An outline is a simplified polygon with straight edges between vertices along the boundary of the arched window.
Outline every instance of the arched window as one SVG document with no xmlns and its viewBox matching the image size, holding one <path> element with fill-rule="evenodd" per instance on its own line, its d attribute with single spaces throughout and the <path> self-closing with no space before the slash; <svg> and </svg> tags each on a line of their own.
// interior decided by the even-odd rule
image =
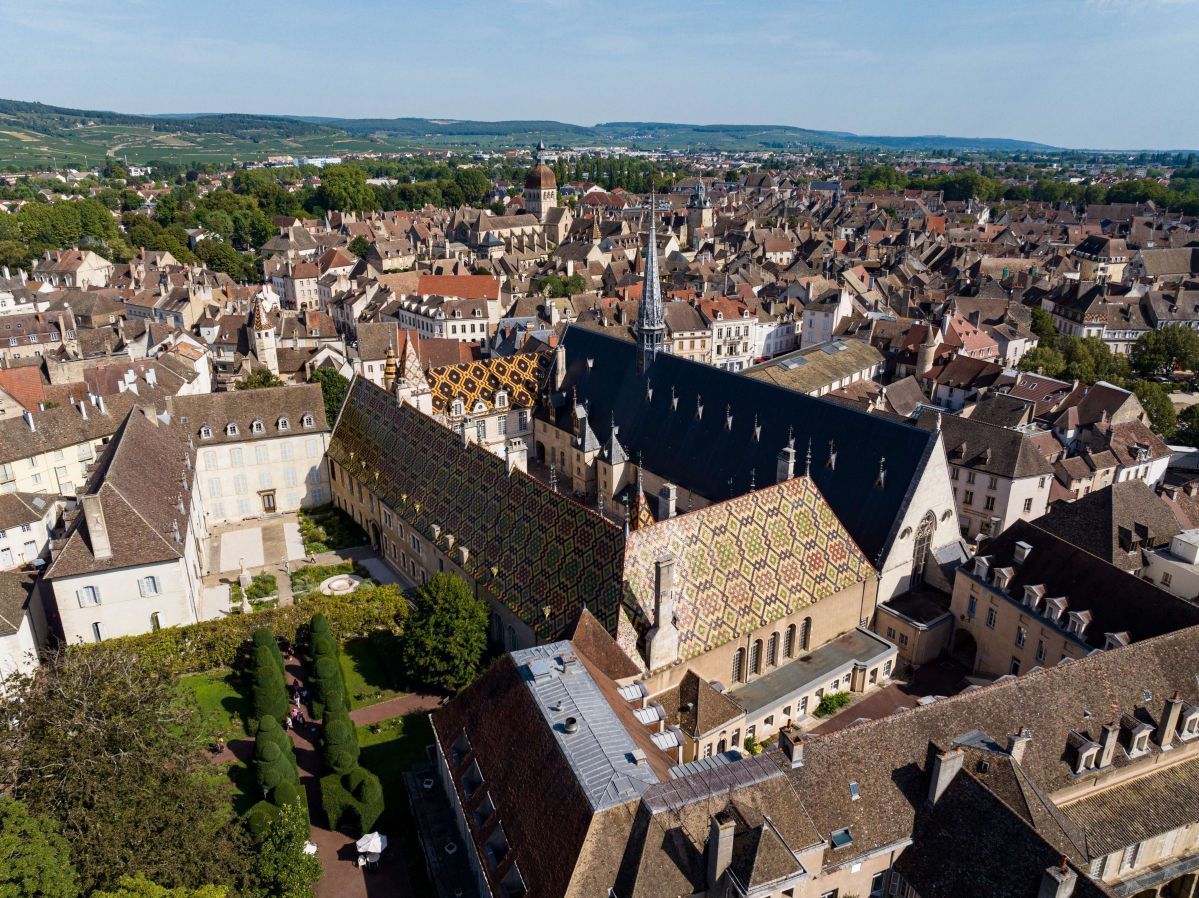
<svg viewBox="0 0 1199 898">
<path fill-rule="evenodd" d="M 794 654 L 795 645 L 796 625 L 790 624 L 785 632 L 784 641 L 784 657 L 790 659 Z"/>
<path fill-rule="evenodd" d="M 761 674 L 762 650 L 762 640 L 759 639 L 754 641 L 751 647 L 749 669 L 751 674 L 756 675 Z"/>
<path fill-rule="evenodd" d="M 277 423 L 278 429 L 281 431 L 285 431 L 289 430 L 290 426 L 289 420 L 285 415 L 284 417 L 280 417 Z"/>
<path fill-rule="evenodd" d="M 767 647 L 767 664 L 771 667 L 777 666 L 778 662 L 779 634 L 777 631 L 770 636 Z"/>
<path fill-rule="evenodd" d="M 265 429 L 262 421 L 258 419 L 254 419 L 252 423 L 251 428 L 253 433 L 259 434 L 264 432 Z"/>
<path fill-rule="evenodd" d="M 306 413 L 302 418 L 302 427 L 309 428 L 314 426 L 314 419 L 312 415 Z"/>
<path fill-rule="evenodd" d="M 742 682 L 744 678 L 745 658 L 745 652 L 744 648 L 738 648 L 734 654 L 732 668 L 732 674 L 731 679 L 733 683 L 738 683 Z"/>
<path fill-rule="evenodd" d="M 212 436 L 212 431 L 210 425 L 204 424 L 200 429 L 200 437 L 203 439 L 210 439 Z"/>
<path fill-rule="evenodd" d="M 801 623 L 800 636 L 800 650 L 805 652 L 809 650 L 810 646 L 811 632 L 811 617 L 805 617 Z"/>
<path fill-rule="evenodd" d="M 931 544 L 931 540 L 937 524 L 936 514 L 930 509 L 922 519 L 916 533 L 913 551 L 912 578 L 913 585 L 922 581 L 925 567 Z"/>
<path fill-rule="evenodd" d="M 235 422 L 231 422 L 227 424 L 226 430 L 226 434 L 230 436 L 237 435 L 239 432 L 238 426 Z"/>
</svg>

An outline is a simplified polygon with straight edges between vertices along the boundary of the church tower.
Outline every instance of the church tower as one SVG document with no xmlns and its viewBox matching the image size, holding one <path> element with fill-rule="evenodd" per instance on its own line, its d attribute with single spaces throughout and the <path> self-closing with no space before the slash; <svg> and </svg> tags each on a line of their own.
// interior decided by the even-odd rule
<svg viewBox="0 0 1199 898">
<path fill-rule="evenodd" d="M 703 180 L 699 178 L 688 201 L 687 212 L 687 220 L 688 232 L 692 246 L 699 246 L 697 235 L 699 231 L 712 228 L 714 223 L 714 211 Z"/>
<path fill-rule="evenodd" d="M 655 224 L 656 208 L 656 195 L 651 199 L 648 240 L 645 253 L 641 301 L 636 326 L 636 333 L 638 348 L 638 373 L 644 375 L 658 354 L 664 350 L 665 338 L 665 316 L 659 274 Z"/>
<path fill-rule="evenodd" d="M 527 175 L 524 190 L 524 202 L 525 210 L 536 217 L 543 224 L 546 220 L 550 209 L 558 207 L 558 187 L 554 173 L 545 162 L 545 146 L 542 140 L 535 150 L 535 163 Z"/>
<path fill-rule="evenodd" d="M 277 376 L 279 372 L 277 353 L 277 341 L 275 328 L 267 316 L 262 304 L 261 298 L 255 298 L 251 323 L 252 329 L 254 354 L 260 363 Z"/>
</svg>

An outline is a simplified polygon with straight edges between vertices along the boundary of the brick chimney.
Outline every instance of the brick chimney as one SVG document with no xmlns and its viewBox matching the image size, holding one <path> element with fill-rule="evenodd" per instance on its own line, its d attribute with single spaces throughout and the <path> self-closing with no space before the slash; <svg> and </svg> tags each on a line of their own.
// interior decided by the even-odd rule
<svg viewBox="0 0 1199 898">
<path fill-rule="evenodd" d="M 1070 898 L 1077 882 L 1077 875 L 1069 868 L 1064 857 L 1058 865 L 1049 867 L 1044 871 L 1038 893 L 1038 898 Z"/>
</svg>

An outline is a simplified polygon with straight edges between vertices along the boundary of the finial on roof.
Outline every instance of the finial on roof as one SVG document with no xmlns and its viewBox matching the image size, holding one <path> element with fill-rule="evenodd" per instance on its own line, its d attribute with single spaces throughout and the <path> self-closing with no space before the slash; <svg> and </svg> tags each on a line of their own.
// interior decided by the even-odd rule
<svg viewBox="0 0 1199 898">
<path fill-rule="evenodd" d="M 750 476 L 750 492 L 755 491 L 756 487 L 756 469 L 751 467 Z"/>
<path fill-rule="evenodd" d="M 794 449 L 794 443 L 793 426 L 789 424 L 788 429 L 788 447 Z"/>
<path fill-rule="evenodd" d="M 805 477 L 811 478 L 812 441 L 809 437 L 806 454 L 805 467 Z"/>
</svg>

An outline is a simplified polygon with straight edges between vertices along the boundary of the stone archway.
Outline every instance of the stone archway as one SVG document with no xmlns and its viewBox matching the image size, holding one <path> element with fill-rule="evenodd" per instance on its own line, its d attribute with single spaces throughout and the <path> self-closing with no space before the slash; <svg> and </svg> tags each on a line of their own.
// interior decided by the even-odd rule
<svg viewBox="0 0 1199 898">
<path fill-rule="evenodd" d="M 377 522 L 372 521 L 370 527 L 370 535 L 372 547 L 378 552 L 381 548 L 382 544 L 381 537 L 381 531 Z"/>
<path fill-rule="evenodd" d="M 950 653 L 952 658 L 972 672 L 975 670 L 977 651 L 977 642 L 971 633 L 964 629 L 958 629 L 955 633 L 952 641 Z"/>
</svg>

